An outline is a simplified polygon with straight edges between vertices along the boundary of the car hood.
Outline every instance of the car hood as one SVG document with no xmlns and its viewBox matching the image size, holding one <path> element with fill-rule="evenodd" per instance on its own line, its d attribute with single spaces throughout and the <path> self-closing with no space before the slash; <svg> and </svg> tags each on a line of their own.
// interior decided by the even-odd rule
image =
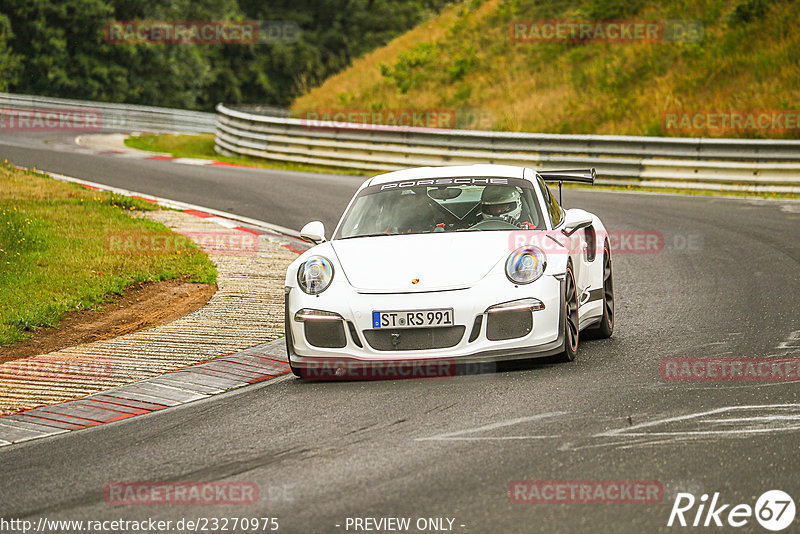
<svg viewBox="0 0 800 534">
<path fill-rule="evenodd" d="M 420 292 L 464 288 L 469 287 L 485 277 L 498 262 L 504 261 L 509 254 L 509 233 L 502 231 L 477 232 L 441 233 L 370 237 L 335 240 L 330 243 L 349 282 L 356 290 L 379 293 L 400 292 Z"/>
</svg>

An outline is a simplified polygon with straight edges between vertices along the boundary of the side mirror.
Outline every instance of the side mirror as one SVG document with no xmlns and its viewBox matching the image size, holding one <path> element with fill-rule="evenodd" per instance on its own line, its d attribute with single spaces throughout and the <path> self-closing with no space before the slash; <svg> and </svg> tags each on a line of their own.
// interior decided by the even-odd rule
<svg viewBox="0 0 800 534">
<path fill-rule="evenodd" d="M 576 209 L 571 209 L 565 211 L 565 218 L 564 227 L 562 231 L 566 236 L 570 236 L 578 230 L 591 226 L 593 222 L 593 216 L 584 210 Z"/>
<path fill-rule="evenodd" d="M 311 242 L 315 244 L 319 244 L 325 241 L 325 231 L 323 223 L 319 221 L 313 221 L 308 223 L 301 229 L 300 234 L 301 238 Z"/>
</svg>

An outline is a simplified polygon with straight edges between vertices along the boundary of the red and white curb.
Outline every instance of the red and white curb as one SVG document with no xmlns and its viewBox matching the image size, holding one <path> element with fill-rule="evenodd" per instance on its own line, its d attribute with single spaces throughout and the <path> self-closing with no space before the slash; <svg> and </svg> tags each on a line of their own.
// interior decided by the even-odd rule
<svg viewBox="0 0 800 534">
<path fill-rule="evenodd" d="M 0 418 L 0 447 L 117 421 L 211 397 L 235 389 L 290 374 L 283 338 L 236 353 L 167 373 L 161 376 L 108 390 L 79 399 L 49 406 L 41 407 Z"/>
<path fill-rule="evenodd" d="M 201 166 L 209 166 L 254 169 L 263 169 L 254 165 L 238 164 L 200 158 L 176 157 L 169 154 L 153 152 L 127 147 L 124 143 L 124 139 L 129 136 L 136 136 L 147 135 L 147 133 L 135 132 L 130 134 L 88 134 L 75 137 L 73 145 L 64 144 L 59 146 L 68 151 L 103 156 L 112 156 L 145 160 L 162 161 L 184 165 Z"/>
<path fill-rule="evenodd" d="M 280 245 L 299 254 L 313 246 L 300 238 L 299 232 L 285 227 L 246 217 L 231 214 L 210 208 L 114 187 L 46 171 L 37 171 L 58 180 L 77 184 L 90 189 L 109 192 L 143 200 L 165 207 L 179 210 L 191 215 L 201 217 L 229 229 L 234 229 L 262 236 L 266 240 Z M 31 170 L 23 167 L 16 167 L 23 170 Z"/>
<path fill-rule="evenodd" d="M 143 158 L 143 159 L 161 161 L 166 161 L 179 164 L 199 166 L 207 166 L 230 167 L 254 169 L 261 169 L 259 167 L 241 164 L 237 164 L 212 160 L 202 159 L 196 158 L 176 157 L 165 155 L 157 155 Z"/>
</svg>

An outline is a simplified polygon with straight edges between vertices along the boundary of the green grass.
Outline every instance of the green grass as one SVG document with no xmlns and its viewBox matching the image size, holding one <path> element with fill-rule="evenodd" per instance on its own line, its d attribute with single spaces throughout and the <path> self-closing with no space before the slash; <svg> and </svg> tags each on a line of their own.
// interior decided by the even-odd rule
<svg viewBox="0 0 800 534">
<path fill-rule="evenodd" d="M 597 185 L 569 184 L 564 184 L 563 189 L 575 189 L 644 192 L 679 194 L 699 196 L 720 196 L 751 197 L 785 199 L 796 199 L 800 198 L 798 194 L 790 193 L 760 192 L 741 191 L 718 189 L 693 189 L 670 187 L 660 187 L 629 185 L 613 185 L 609 184 Z M 554 185 L 554 192 L 558 185 Z"/>
<path fill-rule="evenodd" d="M 0 163 L 0 345 L 7 345 L 28 338 L 36 328 L 55 326 L 67 311 L 97 308 L 114 295 L 121 295 L 131 283 L 181 278 L 191 282 L 216 283 L 216 268 L 200 248 L 178 236 L 162 224 L 134 216 L 139 211 L 157 209 L 151 204 L 141 200 L 87 189 L 55 180 L 34 172 L 17 170 Z M 137 247 L 134 253 L 113 247 L 113 237 L 133 236 L 173 243 L 180 241 L 181 247 Z"/>
<path fill-rule="evenodd" d="M 174 135 L 168 134 L 152 135 L 132 136 L 125 139 L 126 146 L 142 150 L 168 153 L 176 157 L 211 157 L 215 159 L 224 157 L 214 152 L 214 134 L 186 135 Z"/>
<path fill-rule="evenodd" d="M 125 145 L 136 149 L 169 154 L 176 157 L 211 159 L 228 163 L 264 168 L 294 171 L 313 172 L 318 172 L 362 175 L 363 171 L 338 170 L 334 172 L 329 168 L 285 162 L 275 162 L 247 157 L 230 157 L 219 154 L 214 150 L 214 134 L 182 135 L 160 134 L 150 134 L 139 136 L 131 136 L 125 139 Z"/>
</svg>

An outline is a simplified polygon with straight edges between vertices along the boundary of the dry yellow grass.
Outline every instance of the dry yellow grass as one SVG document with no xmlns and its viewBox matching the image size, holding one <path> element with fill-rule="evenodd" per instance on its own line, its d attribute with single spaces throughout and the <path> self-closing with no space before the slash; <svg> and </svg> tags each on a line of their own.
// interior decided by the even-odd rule
<svg viewBox="0 0 800 534">
<path fill-rule="evenodd" d="M 705 33 L 701 42 L 672 43 L 662 42 L 619 43 L 591 42 L 581 44 L 513 42 L 508 33 L 510 20 L 535 19 L 541 4 L 530 0 L 489 0 L 456 4 L 429 21 L 357 61 L 351 67 L 294 101 L 292 113 L 331 108 L 360 109 L 473 109 L 491 118 L 489 127 L 497 130 L 638 135 L 713 135 L 767 137 L 799 137 L 800 130 L 786 132 L 763 130 L 744 132 L 697 130 L 688 132 L 665 129 L 664 113 L 680 111 L 718 111 L 797 110 L 800 99 L 800 32 L 793 31 L 791 22 L 800 19 L 800 3 L 784 1 L 769 3 L 752 0 L 646 1 L 646 6 L 629 18 L 661 20 L 677 19 L 702 21 Z M 567 0 L 557 7 L 559 15 L 544 18 L 579 18 L 584 1 Z M 750 21 L 737 20 L 734 12 L 744 5 L 764 5 L 766 10 Z M 381 64 L 399 74 L 396 80 L 381 74 Z M 459 61 L 466 64 L 464 75 L 458 75 Z M 397 83 L 405 75 L 406 90 Z"/>
<path fill-rule="evenodd" d="M 390 42 L 385 46 L 376 50 L 357 60 L 345 71 L 326 80 L 323 85 L 296 99 L 292 107 L 293 111 L 299 113 L 309 110 L 347 107 L 352 95 L 358 95 L 365 87 L 380 86 L 383 79 L 377 64 L 395 62 L 400 53 L 420 42 L 441 39 L 457 17 L 458 7 L 450 7 L 442 12 L 439 16 L 422 24 Z"/>
</svg>

